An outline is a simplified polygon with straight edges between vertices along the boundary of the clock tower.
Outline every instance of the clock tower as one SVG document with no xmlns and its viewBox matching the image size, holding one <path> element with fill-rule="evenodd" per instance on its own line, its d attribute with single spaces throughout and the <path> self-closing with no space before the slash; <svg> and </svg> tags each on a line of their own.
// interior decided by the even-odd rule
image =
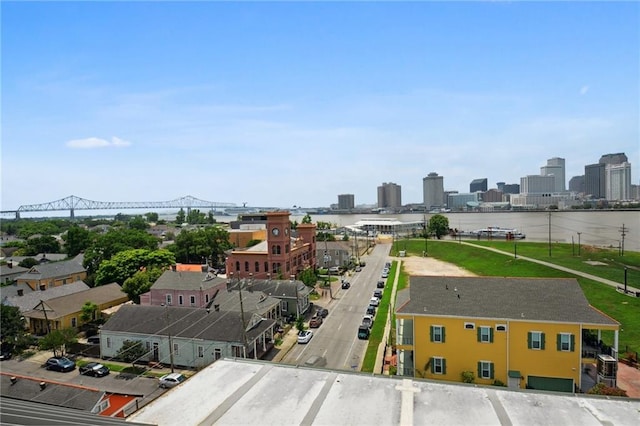
<svg viewBox="0 0 640 426">
<path fill-rule="evenodd" d="M 274 276 L 281 274 L 285 279 L 289 277 L 291 270 L 290 253 L 291 249 L 290 226 L 289 218 L 291 214 L 287 211 L 267 212 L 267 239 L 269 272 Z"/>
</svg>

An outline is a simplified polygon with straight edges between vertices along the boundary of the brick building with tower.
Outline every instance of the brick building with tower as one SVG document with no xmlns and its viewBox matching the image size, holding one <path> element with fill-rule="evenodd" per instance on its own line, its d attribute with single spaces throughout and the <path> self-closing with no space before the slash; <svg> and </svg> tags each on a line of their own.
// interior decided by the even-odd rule
<svg viewBox="0 0 640 426">
<path fill-rule="evenodd" d="M 294 236 L 291 228 L 290 217 L 290 212 L 286 211 L 266 212 L 266 240 L 256 245 L 246 248 L 236 248 L 227 252 L 226 271 L 228 277 L 241 278 L 253 277 L 257 279 L 288 279 L 292 275 L 296 276 L 300 272 L 309 267 L 313 268 L 316 264 L 316 224 L 298 224 Z"/>
</svg>

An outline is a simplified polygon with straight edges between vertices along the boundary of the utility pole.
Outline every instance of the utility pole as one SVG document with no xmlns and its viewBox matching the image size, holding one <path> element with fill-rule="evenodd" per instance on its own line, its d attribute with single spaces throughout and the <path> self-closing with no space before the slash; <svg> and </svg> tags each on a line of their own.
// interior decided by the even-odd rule
<svg viewBox="0 0 640 426">
<path fill-rule="evenodd" d="M 44 302 L 41 299 L 40 304 L 42 308 L 45 319 L 45 322 L 47 334 L 49 334 L 51 330 L 50 329 L 49 321 L 48 319 L 46 310 Z"/>
<path fill-rule="evenodd" d="M 577 232 L 578 238 L 578 256 L 581 256 L 581 239 L 580 241 L 581 236 L 581 232 Z"/>
<path fill-rule="evenodd" d="M 549 210 L 548 217 L 548 256 L 551 257 L 551 213 Z"/>
<path fill-rule="evenodd" d="M 623 223 L 621 230 L 620 228 L 621 236 L 621 256 L 624 256 L 624 242 L 626 234 L 626 233 L 629 229 L 625 227 L 625 226 Z"/>
<path fill-rule="evenodd" d="M 173 348 L 173 344 L 172 337 L 170 329 L 169 314 L 168 310 L 169 304 L 165 305 L 165 319 L 166 327 L 168 338 L 170 361 L 171 372 L 173 373 L 174 371 L 174 363 Z"/>
<path fill-rule="evenodd" d="M 247 348 L 248 344 L 246 332 L 246 327 L 245 316 L 243 307 L 242 286 L 242 282 L 238 276 L 238 284 L 240 304 L 241 321 L 242 329 L 242 334 L 244 347 L 243 348 L 244 354 L 244 358 L 247 358 Z"/>
</svg>

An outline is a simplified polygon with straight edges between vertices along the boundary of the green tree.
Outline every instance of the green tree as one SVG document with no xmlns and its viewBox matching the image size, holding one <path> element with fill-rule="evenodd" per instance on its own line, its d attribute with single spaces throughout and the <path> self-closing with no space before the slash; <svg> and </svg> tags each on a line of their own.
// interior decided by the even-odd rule
<svg viewBox="0 0 640 426">
<path fill-rule="evenodd" d="M 181 224 L 185 222 L 186 218 L 185 212 L 183 208 L 181 208 L 178 213 L 176 217 L 176 222 L 177 224 Z"/>
<path fill-rule="evenodd" d="M 85 252 L 83 265 L 87 270 L 90 275 L 95 274 L 103 261 L 111 259 L 116 253 L 127 250 L 134 249 L 140 249 L 155 250 L 158 246 L 158 239 L 144 231 L 133 229 L 119 228 L 121 229 L 110 229 L 107 233 L 97 236 L 91 245 Z"/>
<path fill-rule="evenodd" d="M 42 350 L 52 350 L 54 356 L 65 356 L 66 346 L 77 342 L 76 331 L 72 328 L 67 328 L 63 329 L 59 329 L 53 330 L 43 337 L 39 342 L 39 348 Z"/>
<path fill-rule="evenodd" d="M 301 222 L 301 223 L 306 224 L 310 224 L 312 223 L 312 219 L 310 215 L 307 212 L 303 218 Z"/>
<path fill-rule="evenodd" d="M 50 235 L 43 235 L 38 237 L 32 237 L 27 240 L 26 245 L 27 255 L 33 256 L 39 253 L 58 253 L 61 251 L 60 244 L 56 239 L 56 238 Z"/>
<path fill-rule="evenodd" d="M 20 261 L 18 265 L 25 268 L 31 268 L 34 266 L 39 264 L 39 263 L 35 258 L 31 257 L 28 257 Z"/>
<path fill-rule="evenodd" d="M 140 295 L 148 292 L 155 281 L 161 276 L 164 271 L 160 268 L 151 268 L 146 270 L 136 272 L 133 276 L 126 279 L 122 287 L 123 290 L 134 303 L 139 304 L 140 302 Z"/>
<path fill-rule="evenodd" d="M 126 280 L 134 275 L 138 271 L 155 267 L 163 268 L 171 265 L 175 263 L 175 258 L 173 253 L 167 250 L 132 249 L 123 251 L 116 254 L 110 259 L 102 262 L 96 273 L 95 284 L 100 285 L 116 282 L 122 285 Z"/>
<path fill-rule="evenodd" d="M 88 300 L 82 307 L 80 318 L 83 323 L 86 323 L 95 320 L 95 315 L 99 308 L 98 305 Z"/>
<path fill-rule="evenodd" d="M 25 334 L 25 329 L 26 325 L 25 320 L 18 307 L 10 306 L 4 304 L 0 304 L 0 341 L 14 343 Z"/>
<path fill-rule="evenodd" d="M 299 331 L 304 331 L 306 328 L 304 324 L 304 318 L 303 316 L 299 316 L 296 318 L 295 325 L 296 329 Z"/>
<path fill-rule="evenodd" d="M 177 261 L 183 263 L 190 263 L 201 262 L 206 259 L 212 258 L 214 265 L 220 264 L 224 258 L 224 252 L 232 247 L 229 238 L 229 233 L 223 228 L 219 226 L 212 226 L 202 229 L 182 232 L 176 236 L 174 244 L 170 245 L 167 249 L 172 251 L 175 255 Z"/>
<path fill-rule="evenodd" d="M 128 221 L 128 225 L 129 229 L 136 229 L 144 231 L 150 227 L 149 225 L 144 218 L 145 217 L 139 216 L 135 216 Z"/>
<path fill-rule="evenodd" d="M 312 287 L 317 283 L 318 279 L 318 278 L 316 274 L 312 268 L 306 268 L 298 274 L 298 280 L 302 281 L 305 285 Z"/>
<path fill-rule="evenodd" d="M 207 222 L 207 220 L 205 214 L 199 211 L 201 210 L 197 209 L 191 209 L 188 214 L 187 217 L 187 223 L 192 224 L 203 224 Z"/>
<path fill-rule="evenodd" d="M 65 250 L 68 256 L 69 257 L 73 257 L 86 250 L 91 245 L 94 235 L 88 230 L 75 224 L 74 223 L 62 237 L 65 242 Z"/>
<path fill-rule="evenodd" d="M 125 340 L 123 343 L 121 348 L 117 351 L 116 357 L 124 362 L 133 363 L 146 355 L 146 351 L 143 345 L 142 341 L 136 340 Z"/>
<path fill-rule="evenodd" d="M 251 247 L 256 245 L 260 243 L 262 241 L 257 239 L 251 239 L 246 245 L 246 247 Z"/>
<path fill-rule="evenodd" d="M 319 241 L 336 241 L 335 237 L 333 234 L 326 232 L 318 232 L 316 236 L 316 240 Z"/>
<path fill-rule="evenodd" d="M 159 218 L 159 217 L 158 213 L 152 212 L 150 212 L 145 214 L 147 222 L 158 222 Z"/>
<path fill-rule="evenodd" d="M 292 230 L 296 230 L 298 225 L 298 224 L 297 220 L 293 220 L 295 221 L 290 221 L 290 227 Z"/>
<path fill-rule="evenodd" d="M 449 234 L 449 223 L 448 218 L 440 214 L 436 214 L 430 218 L 428 224 L 427 228 L 430 235 L 435 235 L 439 240 L 443 236 Z"/>
</svg>

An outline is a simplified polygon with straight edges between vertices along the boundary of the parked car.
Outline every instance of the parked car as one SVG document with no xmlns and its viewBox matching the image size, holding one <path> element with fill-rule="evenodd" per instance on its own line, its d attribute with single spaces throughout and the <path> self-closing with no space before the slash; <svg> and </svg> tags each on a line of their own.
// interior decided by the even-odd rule
<svg viewBox="0 0 640 426">
<path fill-rule="evenodd" d="M 382 275 L 381 276 L 381 277 L 386 279 L 387 277 L 388 279 L 388 271 L 383 271 Z"/>
<path fill-rule="evenodd" d="M 373 296 L 379 299 L 383 298 L 382 297 L 382 290 L 378 289 L 374 290 Z"/>
<path fill-rule="evenodd" d="M 376 297 L 372 297 L 369 304 L 374 306 L 377 307 L 379 306 L 379 299 Z"/>
<path fill-rule="evenodd" d="M 91 362 L 79 368 L 80 374 L 85 375 L 96 377 L 103 377 L 109 374 L 110 372 L 109 368 L 99 363 Z"/>
<path fill-rule="evenodd" d="M 381 280 L 380 279 L 377 283 L 376 287 L 379 288 L 384 288 L 385 286 L 385 281 Z"/>
<path fill-rule="evenodd" d="M 65 357 L 50 357 L 46 362 L 44 366 L 47 370 L 57 371 L 64 372 L 68 372 L 74 370 L 76 366 L 75 362 Z"/>
<path fill-rule="evenodd" d="M 92 336 L 87 338 L 87 342 L 90 344 L 100 344 L 100 336 L 99 336 L 95 335 L 97 336 Z"/>
<path fill-rule="evenodd" d="M 315 316 L 310 319 L 309 326 L 311 328 L 318 328 L 323 322 L 323 318 L 320 316 Z"/>
<path fill-rule="evenodd" d="M 385 262 L 385 268 L 388 269 L 391 267 L 391 262 Z"/>
<path fill-rule="evenodd" d="M 370 333 L 370 328 L 362 325 L 360 326 L 359 326 L 357 335 L 358 339 L 364 340 L 368 340 Z"/>
<path fill-rule="evenodd" d="M 350 287 L 350 283 L 347 281 L 343 281 L 341 286 L 343 290 L 344 289 L 349 289 Z"/>
<path fill-rule="evenodd" d="M 299 331 L 297 338 L 298 345 L 299 344 L 304 344 L 308 343 L 311 339 L 314 333 L 310 330 L 302 330 L 304 331 Z"/>
<path fill-rule="evenodd" d="M 370 305 L 367 307 L 366 314 L 369 315 L 375 315 L 376 311 L 376 307 L 372 305 Z"/>
<path fill-rule="evenodd" d="M 363 317 L 362 324 L 364 326 L 368 326 L 366 327 L 370 328 L 373 326 L 374 320 L 372 315 L 366 315 Z"/>
<path fill-rule="evenodd" d="M 13 350 L 13 345 L 4 341 L 0 346 L 0 361 L 7 360 L 11 359 Z"/>
<path fill-rule="evenodd" d="M 329 273 L 337 274 L 340 273 L 340 268 L 337 266 L 333 266 L 328 269 Z"/>
<path fill-rule="evenodd" d="M 359 272 L 363 269 L 359 266 L 358 266 L 355 268 L 355 272 Z"/>
<path fill-rule="evenodd" d="M 316 316 L 321 316 L 322 318 L 326 318 L 328 314 L 328 310 L 326 308 L 318 307 L 316 310 Z"/>
<path fill-rule="evenodd" d="M 323 357 L 317 355 L 313 355 L 305 361 L 304 366 L 309 367 L 322 367 L 326 365 L 326 359 Z"/>
<path fill-rule="evenodd" d="M 180 373 L 169 373 L 159 378 L 159 386 L 162 388 L 171 388 L 176 386 L 186 380 L 186 376 Z"/>
</svg>

